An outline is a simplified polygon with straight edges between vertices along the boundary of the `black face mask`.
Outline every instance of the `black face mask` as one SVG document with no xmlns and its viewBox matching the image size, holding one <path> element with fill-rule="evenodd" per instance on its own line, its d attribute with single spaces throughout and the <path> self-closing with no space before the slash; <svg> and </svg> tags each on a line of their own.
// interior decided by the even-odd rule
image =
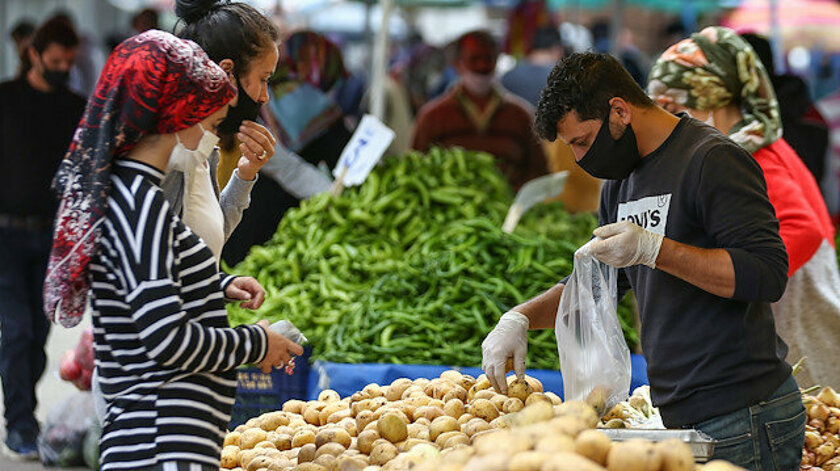
<svg viewBox="0 0 840 471">
<path fill-rule="evenodd" d="M 590 148 L 577 164 L 592 176 L 603 179 L 619 180 L 627 177 L 635 168 L 641 159 L 632 127 L 628 124 L 622 136 L 617 139 L 612 138 L 609 127 L 608 116 L 604 121 L 598 133 Z"/>
<path fill-rule="evenodd" d="M 70 75 L 69 71 L 53 70 L 48 69 L 45 67 L 42 74 L 44 79 L 51 88 L 64 88 L 68 85 Z"/>
<path fill-rule="evenodd" d="M 237 79 L 238 95 L 238 101 L 236 106 L 229 108 L 226 118 L 220 124 L 218 129 L 220 133 L 229 135 L 237 133 L 243 121 L 247 120 L 254 121 L 258 118 L 261 105 L 253 100 L 241 86 L 241 80 Z"/>
</svg>

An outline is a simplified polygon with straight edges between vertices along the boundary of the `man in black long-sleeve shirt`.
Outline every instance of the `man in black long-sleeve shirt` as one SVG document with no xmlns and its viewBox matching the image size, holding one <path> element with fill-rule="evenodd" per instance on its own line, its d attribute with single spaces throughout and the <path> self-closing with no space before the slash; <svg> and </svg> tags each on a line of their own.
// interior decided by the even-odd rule
<svg viewBox="0 0 840 471">
<path fill-rule="evenodd" d="M 43 373 L 46 362 L 44 347 L 49 329 L 49 324 L 43 311 L 42 288 L 52 237 L 51 229 L 58 202 L 50 189 L 51 181 L 67 149 L 85 106 L 85 100 L 67 89 L 66 84 L 75 56 L 78 39 L 71 26 L 62 20 L 50 20 L 37 30 L 28 51 L 31 66 L 20 78 L 0 84 L 0 330 L 0 376 L 3 386 L 7 437 L 1 448 L 5 454 L 18 459 L 38 459 L 36 440 L 39 428 L 33 413 L 36 405 L 35 385 Z"/>
<path fill-rule="evenodd" d="M 607 180 L 601 195 L 600 226 L 593 234 L 601 239 L 590 244 L 591 252 L 600 262 L 619 268 L 619 293 L 632 288 L 637 298 L 642 324 L 642 345 L 647 361 L 652 398 L 669 428 L 695 427 L 718 439 L 714 455 L 750 469 L 797 470 L 804 438 L 805 414 L 798 388 L 784 359 L 788 350 L 776 333 L 769 304 L 784 294 L 788 261 L 774 210 L 768 199 L 762 170 L 748 153 L 713 128 L 687 116 L 676 117 L 654 104 L 613 57 L 601 54 L 574 54 L 556 65 L 543 92 L 536 116 L 536 131 L 547 140 L 561 139 L 572 147 L 579 165 L 592 175 Z M 491 381 L 504 389 L 505 360 L 512 355 L 517 372 L 523 371 L 528 329 L 554 328 L 563 282 L 505 314 L 483 344 L 483 365 Z"/>
</svg>

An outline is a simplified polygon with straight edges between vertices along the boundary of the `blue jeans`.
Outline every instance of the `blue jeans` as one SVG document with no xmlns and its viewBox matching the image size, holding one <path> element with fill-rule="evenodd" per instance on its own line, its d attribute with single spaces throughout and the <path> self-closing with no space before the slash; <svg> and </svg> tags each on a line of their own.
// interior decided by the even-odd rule
<svg viewBox="0 0 840 471">
<path fill-rule="evenodd" d="M 37 435 L 38 427 L 34 414 L 36 403 L 35 387 L 46 367 L 46 355 L 44 349 L 50 326 L 43 309 L 43 284 L 52 238 L 50 229 L 38 231 L 0 227 L 0 377 L 2 381 L 7 429 L 21 434 L 34 440 L 33 434 Z"/>
<path fill-rule="evenodd" d="M 766 399 L 753 405 L 722 416 L 714 417 L 691 427 L 702 431 L 716 440 L 713 459 L 723 459 L 752 471 L 798 471 L 801 460 L 806 420 L 806 413 L 797 384 L 791 375 L 773 394 Z"/>
</svg>

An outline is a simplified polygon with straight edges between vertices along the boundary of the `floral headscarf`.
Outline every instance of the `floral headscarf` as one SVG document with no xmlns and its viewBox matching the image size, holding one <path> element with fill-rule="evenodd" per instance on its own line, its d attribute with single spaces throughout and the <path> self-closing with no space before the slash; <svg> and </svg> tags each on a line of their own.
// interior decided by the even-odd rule
<svg viewBox="0 0 840 471">
<path fill-rule="evenodd" d="M 729 129 L 729 137 L 751 153 L 771 144 L 782 137 L 782 125 L 778 102 L 768 74 L 751 46 L 733 31 L 722 27 L 708 27 L 686 39 L 674 44 L 661 55 L 651 70 L 647 92 L 653 99 L 666 108 L 672 104 L 696 110 L 713 110 L 724 107 L 734 102 L 740 104 L 743 120 Z"/>
<path fill-rule="evenodd" d="M 168 134 L 189 128 L 212 114 L 235 97 L 236 90 L 231 84 L 226 73 L 217 65 L 194 43 L 157 30 L 151 30 L 126 40 L 113 51 L 105 65 L 66 155 L 52 185 L 61 198 L 55 222 L 54 239 L 44 286 L 45 311 L 52 321 L 71 327 L 79 323 L 86 307 L 89 285 L 89 263 L 96 250 L 100 231 L 99 227 L 106 212 L 112 159 L 127 154 L 146 134 Z"/>
<path fill-rule="evenodd" d="M 318 88 L 324 92 L 328 92 L 342 79 L 349 75 L 344 65 L 341 51 L 336 44 L 323 35 L 312 31 L 300 31 L 292 34 L 283 43 L 285 50 L 274 77 L 279 80 L 290 81 L 306 82 Z"/>
</svg>

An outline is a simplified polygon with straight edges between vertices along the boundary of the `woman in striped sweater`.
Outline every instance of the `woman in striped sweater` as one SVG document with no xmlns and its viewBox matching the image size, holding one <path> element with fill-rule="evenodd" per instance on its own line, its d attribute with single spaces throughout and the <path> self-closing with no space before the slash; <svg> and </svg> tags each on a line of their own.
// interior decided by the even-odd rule
<svg viewBox="0 0 840 471">
<path fill-rule="evenodd" d="M 172 211 L 159 187 L 172 150 L 183 134 L 197 127 L 210 129 L 223 119 L 235 92 L 226 74 L 193 43 L 160 31 L 150 31 L 124 41 L 109 57 L 66 157 L 57 174 L 56 185 L 62 196 L 45 289 L 46 312 L 68 327 L 79 322 L 89 291 L 92 295 L 96 361 L 107 409 L 100 446 L 101 470 L 218 470 L 222 442 L 234 399 L 236 366 L 258 362 L 265 372 L 285 364 L 292 355 L 303 353 L 300 347 L 268 329 L 268 322 L 230 329 L 224 307 L 224 293 L 233 278 L 218 271 L 212 252 Z"/>
</svg>

